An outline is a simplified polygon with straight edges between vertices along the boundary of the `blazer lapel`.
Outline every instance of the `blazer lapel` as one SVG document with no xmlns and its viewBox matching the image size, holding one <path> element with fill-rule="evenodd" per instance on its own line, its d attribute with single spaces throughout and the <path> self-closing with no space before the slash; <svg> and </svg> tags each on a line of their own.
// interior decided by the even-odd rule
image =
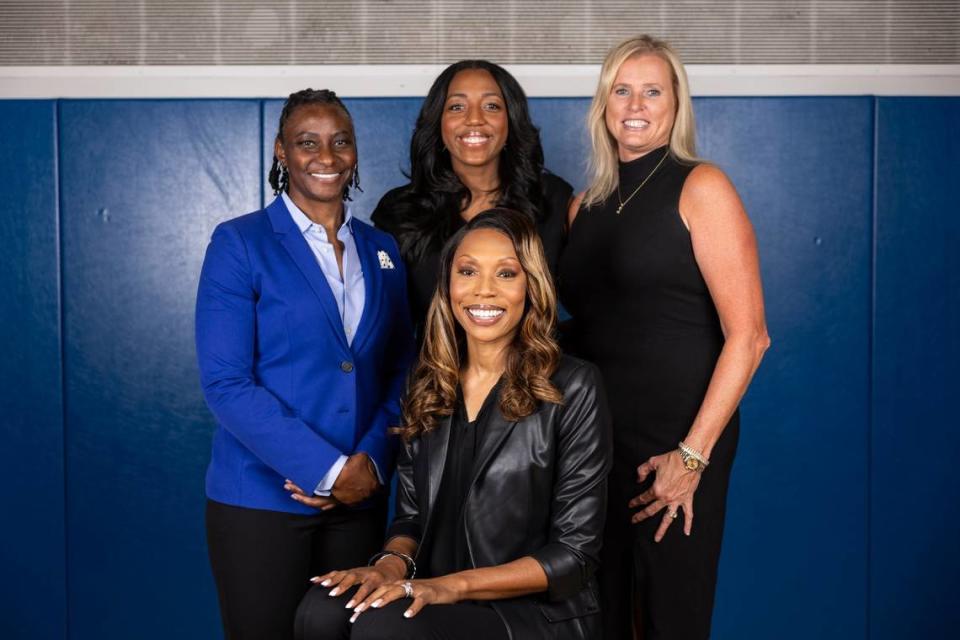
<svg viewBox="0 0 960 640">
<path fill-rule="evenodd" d="M 382 284 L 383 276 L 377 255 L 378 247 L 374 246 L 368 235 L 368 228 L 362 224 L 352 224 L 353 234 L 364 277 L 365 297 L 364 307 L 354 340 L 352 344 L 355 353 L 361 349 L 376 325 L 375 321 L 379 314 L 383 296 L 385 295 Z M 387 318 L 387 323 L 393 321 Z"/>
<path fill-rule="evenodd" d="M 498 404 L 491 407 L 487 421 L 486 429 L 479 447 L 475 460 L 473 476 L 470 485 L 471 489 L 492 458 L 515 427 L 517 423 L 513 421 L 508 421 L 502 416 Z"/>
<path fill-rule="evenodd" d="M 318 298 L 333 331 L 345 350 L 349 349 L 338 307 L 321 268 L 284 204 L 282 198 L 278 197 L 266 208 L 275 232 L 281 234 L 280 241 Z"/>
<path fill-rule="evenodd" d="M 424 532 L 426 530 L 436 502 L 445 467 L 449 442 L 452 416 L 446 416 L 439 419 L 436 428 L 425 436 L 423 440 L 427 453 L 427 517 L 425 521 Z"/>
</svg>

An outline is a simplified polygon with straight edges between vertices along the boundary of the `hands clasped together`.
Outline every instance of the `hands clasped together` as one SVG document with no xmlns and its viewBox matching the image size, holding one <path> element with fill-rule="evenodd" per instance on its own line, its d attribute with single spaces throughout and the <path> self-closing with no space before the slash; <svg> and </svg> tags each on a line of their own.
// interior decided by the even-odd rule
<svg viewBox="0 0 960 640">
<path fill-rule="evenodd" d="M 312 495 L 307 493 L 289 479 L 285 480 L 284 489 L 291 492 L 291 498 L 301 503 L 322 511 L 326 511 L 335 507 L 339 504 L 351 505 L 359 503 L 369 498 L 381 488 L 375 465 L 365 452 L 359 452 L 350 456 L 344 465 L 333 486 L 329 497 Z"/>
<path fill-rule="evenodd" d="M 651 487 L 629 501 L 628 506 L 632 509 L 643 507 L 632 516 L 631 521 L 635 524 L 653 516 L 665 508 L 665 513 L 654 537 L 656 542 L 660 542 L 682 507 L 684 519 L 684 532 L 687 536 L 691 535 L 694 515 L 693 498 L 702 476 L 699 472 L 689 470 L 685 467 L 678 451 L 674 450 L 664 454 L 652 457 L 637 468 L 637 483 L 643 483 L 651 473 L 655 473 L 655 479 Z"/>
<path fill-rule="evenodd" d="M 452 604 L 461 600 L 460 591 L 455 587 L 456 579 L 452 576 L 428 579 L 410 580 L 403 579 L 406 574 L 406 565 L 396 557 L 386 556 L 371 567 L 361 567 L 340 571 L 332 571 L 321 576 L 312 578 L 311 582 L 330 588 L 329 596 L 340 596 L 354 586 L 359 586 L 344 607 L 355 611 L 350 619 L 351 624 L 365 611 L 370 608 L 378 609 L 396 600 L 403 598 L 411 598 L 412 602 L 403 615 L 407 618 L 413 617 L 428 604 Z"/>
</svg>

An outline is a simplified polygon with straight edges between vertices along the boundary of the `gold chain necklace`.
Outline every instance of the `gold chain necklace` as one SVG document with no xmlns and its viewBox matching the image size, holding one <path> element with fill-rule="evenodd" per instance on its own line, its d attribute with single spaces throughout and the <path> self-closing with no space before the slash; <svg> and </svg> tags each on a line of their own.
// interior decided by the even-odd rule
<svg viewBox="0 0 960 640">
<path fill-rule="evenodd" d="M 617 191 L 619 205 L 616 212 L 619 215 L 624 207 L 640 190 L 651 178 L 664 162 L 669 152 L 669 148 L 668 148 L 661 159 L 655 167 L 634 191 L 630 194 L 626 200 L 622 199 L 620 191 L 620 185 L 618 180 Z"/>
</svg>

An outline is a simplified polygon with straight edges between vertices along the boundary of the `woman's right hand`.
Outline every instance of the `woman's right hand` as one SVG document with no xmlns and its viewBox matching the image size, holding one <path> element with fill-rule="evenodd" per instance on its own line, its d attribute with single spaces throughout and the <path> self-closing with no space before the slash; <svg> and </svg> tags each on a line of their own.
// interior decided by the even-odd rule
<svg viewBox="0 0 960 640">
<path fill-rule="evenodd" d="M 337 570 L 309 579 L 315 584 L 325 587 L 332 587 L 328 596 L 339 596 L 355 585 L 360 585 L 345 608 L 352 608 L 357 604 L 364 601 L 367 596 L 383 584 L 405 579 L 407 569 L 406 564 L 400 559 L 394 556 L 384 556 L 373 566 L 361 567 L 345 570 Z"/>
</svg>

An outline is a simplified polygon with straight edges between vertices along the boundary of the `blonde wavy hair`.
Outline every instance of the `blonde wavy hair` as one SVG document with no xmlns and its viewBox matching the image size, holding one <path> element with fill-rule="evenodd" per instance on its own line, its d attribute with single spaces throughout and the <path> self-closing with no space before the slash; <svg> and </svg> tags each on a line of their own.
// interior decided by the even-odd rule
<svg viewBox="0 0 960 640">
<path fill-rule="evenodd" d="M 477 215 L 449 239 L 441 253 L 438 283 L 426 317 L 423 343 L 418 361 L 412 372 L 402 407 L 401 425 L 394 430 L 407 441 L 435 429 L 441 417 L 453 415 L 460 376 L 466 354 L 466 334 L 454 317 L 449 294 L 453 259 L 466 234 L 478 229 L 491 229 L 502 233 L 510 239 L 526 277 L 527 286 L 525 308 L 509 353 L 501 384 L 499 408 L 506 420 L 515 421 L 533 413 L 540 402 L 563 403 L 563 395 L 549 380 L 558 365 L 561 352 L 555 338 L 557 315 L 557 298 L 539 237 L 529 216 L 511 209 L 494 208 Z"/>
<path fill-rule="evenodd" d="M 597 88 L 587 116 L 587 124 L 591 140 L 592 151 L 588 168 L 591 183 L 584 196 L 584 206 L 589 207 L 600 203 L 610 196 L 617 187 L 619 179 L 617 143 L 607 128 L 605 118 L 606 107 L 616 77 L 622 65 L 632 57 L 649 54 L 657 55 L 670 65 L 676 104 L 675 119 L 669 142 L 671 156 L 683 163 L 693 163 L 698 161 L 695 148 L 695 122 L 691 97 L 685 69 L 676 52 L 667 42 L 646 35 L 625 40 L 610 50 L 603 63 Z"/>
</svg>

